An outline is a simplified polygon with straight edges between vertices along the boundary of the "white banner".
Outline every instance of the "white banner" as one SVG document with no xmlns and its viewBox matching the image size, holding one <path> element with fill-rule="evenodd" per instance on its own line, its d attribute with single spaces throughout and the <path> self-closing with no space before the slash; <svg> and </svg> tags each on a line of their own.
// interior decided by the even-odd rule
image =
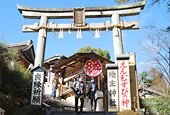
<svg viewBox="0 0 170 115">
<path fill-rule="evenodd" d="M 120 111 L 127 110 L 127 109 L 131 109 L 131 98 L 130 83 L 129 68 L 129 61 L 127 60 L 118 60 L 119 76 L 119 95 L 120 107 Z"/>
<path fill-rule="evenodd" d="M 118 80 L 117 75 L 117 69 L 108 69 L 107 72 L 107 77 L 108 91 L 108 111 L 118 111 L 118 83 L 117 80 L 118 82 L 117 78 Z"/>
</svg>

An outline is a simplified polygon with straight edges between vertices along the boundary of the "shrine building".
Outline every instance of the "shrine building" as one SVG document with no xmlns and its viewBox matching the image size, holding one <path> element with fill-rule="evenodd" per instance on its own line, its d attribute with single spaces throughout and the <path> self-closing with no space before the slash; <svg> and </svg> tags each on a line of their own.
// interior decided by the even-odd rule
<svg viewBox="0 0 170 115">
<path fill-rule="evenodd" d="M 118 95 L 119 91 L 118 90 L 108 91 L 108 83 L 110 83 L 114 86 L 118 86 L 115 81 L 108 81 L 108 76 L 112 74 L 106 72 L 108 71 L 106 67 L 107 64 L 116 64 L 112 61 L 107 59 L 100 56 L 96 54 L 92 51 L 91 51 L 87 53 L 77 53 L 69 57 L 61 56 L 58 54 L 55 56 L 44 61 L 44 66 L 47 70 L 47 80 L 44 85 L 43 92 L 45 94 L 51 94 L 52 85 L 52 81 L 55 76 L 56 71 L 57 72 L 61 72 L 62 74 L 63 80 L 63 84 L 61 90 L 60 96 L 66 100 L 71 102 L 74 103 L 74 94 L 72 91 L 71 87 L 72 87 L 74 82 L 79 76 L 83 76 L 84 77 L 84 81 L 86 85 L 86 92 L 88 91 L 88 87 L 91 78 L 85 73 L 84 67 L 87 61 L 92 60 L 98 60 L 102 67 L 102 71 L 101 74 L 95 77 L 95 80 L 97 83 L 100 91 L 102 91 L 104 95 L 104 98 L 97 101 L 97 106 L 96 111 L 119 111 L 120 107 L 119 109 L 120 102 L 116 102 L 116 100 L 110 101 L 108 101 L 109 94 L 110 95 Z M 131 109 L 138 108 L 139 108 L 139 99 L 137 82 L 136 71 L 135 53 L 130 53 L 132 54 L 128 54 L 130 58 L 129 59 L 129 68 L 130 80 L 131 104 Z M 91 102 L 86 99 L 84 99 L 84 107 L 88 108 L 90 111 L 90 103 Z M 58 97 L 59 96 L 58 92 L 58 88 L 56 93 Z M 113 72 L 112 76 L 114 76 Z"/>
</svg>

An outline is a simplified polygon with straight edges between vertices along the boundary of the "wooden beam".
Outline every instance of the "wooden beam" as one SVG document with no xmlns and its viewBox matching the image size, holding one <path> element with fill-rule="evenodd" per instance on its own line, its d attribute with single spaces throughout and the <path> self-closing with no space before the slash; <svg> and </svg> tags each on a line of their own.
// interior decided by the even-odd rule
<svg viewBox="0 0 170 115">
<path fill-rule="evenodd" d="M 132 8 L 141 7 L 141 9 L 143 9 L 146 3 L 146 0 L 144 1 L 139 2 L 135 3 L 122 5 L 111 6 L 99 7 L 85 7 L 84 9 L 87 11 L 101 11 L 116 10 L 128 9 Z M 17 7 L 21 14 L 22 11 L 31 11 L 46 12 L 72 12 L 74 8 L 42 8 L 32 7 L 22 6 L 17 4 Z"/>
<path fill-rule="evenodd" d="M 79 60 L 75 60 L 78 62 L 84 63 L 86 61 Z"/>
<path fill-rule="evenodd" d="M 91 11 L 87 12 L 86 10 L 85 14 L 85 18 L 89 18 L 104 17 L 111 17 L 112 15 L 112 14 L 116 13 L 120 15 L 121 16 L 125 16 L 138 15 L 140 12 L 141 8 L 139 7 L 136 8 L 128 9 L 115 10 L 111 11 Z M 64 19 L 73 18 L 73 12 L 58 12 L 60 13 L 52 12 L 43 12 L 33 11 L 35 12 L 29 11 L 22 11 L 22 14 L 24 18 L 36 19 L 40 19 L 41 17 L 41 16 L 45 15 L 46 16 L 50 19 Z"/>
<path fill-rule="evenodd" d="M 47 27 L 45 28 L 47 28 L 47 32 L 52 32 L 52 29 L 53 28 L 54 28 L 53 30 L 56 31 L 60 31 L 61 28 L 63 28 L 63 31 L 68 31 L 69 28 L 71 32 L 72 31 L 77 31 L 77 28 L 74 28 L 73 24 L 58 24 L 48 23 Z M 107 27 L 111 26 L 111 22 L 108 23 L 90 23 L 86 24 L 86 26 L 82 28 L 80 27 L 78 28 L 81 28 L 81 31 L 87 31 L 94 30 L 92 31 L 96 30 L 92 28 L 99 28 L 100 31 L 106 31 L 106 26 L 109 26 Z M 121 30 L 128 30 L 135 29 L 139 29 L 139 22 L 126 22 L 126 20 L 122 20 L 121 22 L 120 20 L 120 25 L 125 27 L 121 27 Z M 38 28 L 37 30 L 32 28 L 37 28 L 40 26 L 38 25 L 40 24 L 36 23 L 33 25 L 23 25 L 23 27 L 22 31 L 25 32 L 38 32 Z M 107 29 L 111 31 L 114 28 L 109 28 Z M 127 26 L 131 26 L 129 25 L 133 25 L 133 26 L 125 28 Z"/>
<path fill-rule="evenodd" d="M 52 68 L 56 71 L 57 70 L 61 71 L 65 71 L 63 67 L 63 69 L 57 68 Z"/>
<path fill-rule="evenodd" d="M 68 66 L 74 68 L 76 66 L 74 65 L 66 65 L 68 68 Z"/>
</svg>

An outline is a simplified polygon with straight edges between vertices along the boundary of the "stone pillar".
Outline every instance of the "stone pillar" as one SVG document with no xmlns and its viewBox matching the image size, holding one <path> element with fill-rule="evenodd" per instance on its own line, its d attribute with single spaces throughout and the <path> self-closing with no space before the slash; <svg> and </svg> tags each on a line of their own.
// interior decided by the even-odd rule
<svg viewBox="0 0 170 115">
<path fill-rule="evenodd" d="M 46 29 L 43 29 L 43 28 L 39 30 L 38 38 L 36 51 L 36 55 L 35 59 L 34 66 L 35 67 L 39 65 L 41 67 L 43 67 L 44 59 L 45 49 L 46 43 L 46 39 L 47 33 Z M 40 26 L 46 26 L 48 22 L 48 20 L 47 16 L 41 16 L 40 22 Z"/>
<path fill-rule="evenodd" d="M 107 72 L 107 80 L 108 96 L 108 112 L 114 112 L 119 110 L 119 100 L 118 93 L 119 95 L 118 82 L 118 68 L 117 64 L 106 64 Z"/>
<path fill-rule="evenodd" d="M 117 63 L 116 59 L 116 55 L 124 54 L 123 53 L 123 47 L 122 40 L 121 29 L 117 27 L 114 27 L 113 30 L 113 39 L 114 49 L 115 63 Z M 117 13 L 113 14 L 112 15 L 112 24 L 118 25 L 119 23 L 120 25 L 120 18 L 119 14 L 115 14 Z"/>
</svg>

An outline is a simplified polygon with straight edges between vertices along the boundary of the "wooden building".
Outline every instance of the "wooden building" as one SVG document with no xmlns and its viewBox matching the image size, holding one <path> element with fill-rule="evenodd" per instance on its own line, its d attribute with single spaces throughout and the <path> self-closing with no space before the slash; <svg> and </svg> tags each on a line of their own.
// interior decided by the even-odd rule
<svg viewBox="0 0 170 115">
<path fill-rule="evenodd" d="M 114 62 L 100 56 L 92 52 L 88 52 L 90 53 L 77 53 L 67 58 L 64 56 L 60 56 L 60 58 L 58 58 L 55 56 L 45 61 L 44 65 L 49 61 L 53 62 L 51 66 L 50 65 L 47 71 L 48 71 L 47 81 L 44 86 L 44 94 L 49 94 L 51 93 L 52 85 L 52 80 L 55 76 L 55 73 L 60 71 L 60 72 L 64 73 L 62 74 L 63 80 L 63 84 L 61 88 L 60 89 L 61 92 L 60 95 L 58 94 L 59 90 L 57 88 L 57 96 L 60 96 L 70 102 L 74 103 L 74 95 L 71 88 L 72 87 L 74 82 L 77 78 L 79 75 L 84 76 L 85 79 L 84 80 L 86 84 L 86 92 L 87 90 L 88 85 L 90 82 L 90 77 L 88 77 L 85 73 L 83 69 L 85 64 L 88 60 L 99 60 L 101 63 L 103 67 L 102 72 L 99 76 L 95 78 L 95 80 L 98 84 L 99 90 L 103 92 L 104 96 L 104 98 L 97 101 L 97 106 L 96 110 L 99 111 L 108 111 L 108 90 L 107 77 L 108 77 L 107 73 L 106 64 L 114 64 Z M 130 56 L 129 63 L 130 75 L 130 79 L 131 101 L 132 108 L 140 108 L 139 105 L 139 100 L 137 78 L 135 53 L 129 54 Z M 90 110 L 90 101 L 87 102 L 86 98 L 85 101 L 84 106 Z"/>
<path fill-rule="evenodd" d="M 79 75 L 84 76 L 85 79 L 84 80 L 86 84 L 86 90 L 87 92 L 87 87 L 90 82 L 90 77 L 86 76 L 83 69 L 85 63 L 89 60 L 99 60 L 101 63 L 103 67 L 103 70 L 101 75 L 95 78 L 95 80 L 98 84 L 99 90 L 102 90 L 100 91 L 104 92 L 104 100 L 101 101 L 103 102 L 98 102 L 98 107 L 101 107 L 96 109 L 99 109 L 97 110 L 107 111 L 107 96 L 105 92 L 107 91 L 107 70 L 105 67 L 105 65 L 111 63 L 115 63 L 111 61 L 96 54 L 92 51 L 88 53 L 77 53 L 70 57 L 65 59 L 61 58 L 57 61 L 56 62 L 53 66 L 50 71 L 52 76 L 54 77 L 54 73 L 58 72 L 59 71 L 63 73 L 63 79 L 65 85 L 62 86 L 62 90 L 61 97 L 65 99 L 74 103 L 74 95 L 71 88 L 75 80 Z M 47 90 L 43 92 L 46 93 L 48 93 L 48 90 Z M 85 105 L 87 108 L 86 103 L 86 99 L 85 101 Z M 51 87 L 47 89 L 51 90 Z M 51 82 L 51 79 L 50 81 L 47 82 Z"/>
<path fill-rule="evenodd" d="M 13 48 L 17 50 L 19 55 L 19 60 L 22 62 L 23 66 L 24 64 L 26 68 L 28 68 L 30 64 L 34 64 L 35 57 L 34 48 L 33 43 L 32 45 L 33 41 L 32 40 L 28 40 L 28 41 L 20 43 L 10 44 L 9 45 L 8 44 L 9 48 Z"/>
</svg>

